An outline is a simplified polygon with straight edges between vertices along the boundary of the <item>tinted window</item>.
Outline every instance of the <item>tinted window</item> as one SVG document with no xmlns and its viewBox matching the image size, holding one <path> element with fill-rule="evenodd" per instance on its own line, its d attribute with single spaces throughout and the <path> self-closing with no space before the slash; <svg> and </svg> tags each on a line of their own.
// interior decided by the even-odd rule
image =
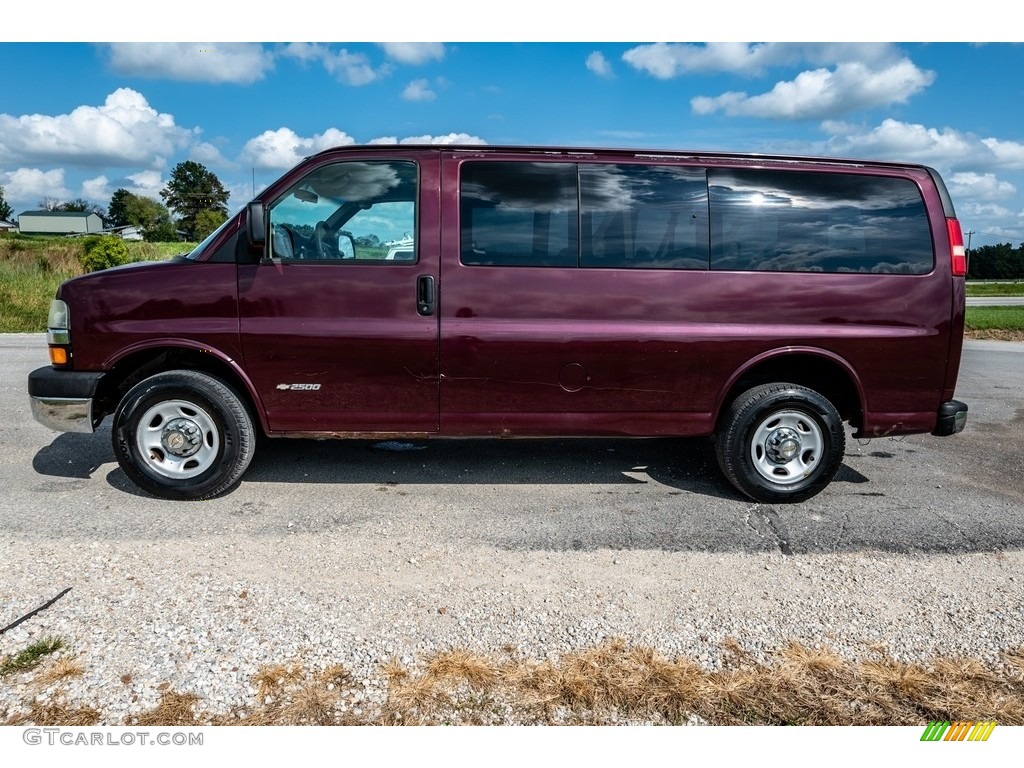
<svg viewBox="0 0 1024 768">
<path fill-rule="evenodd" d="M 805 271 L 925 274 L 933 268 L 933 253 L 929 224 L 920 191 L 909 179 L 851 174 L 722 169 L 708 169 L 712 241 L 711 268 L 728 270 Z"/>
<path fill-rule="evenodd" d="M 272 255 L 284 261 L 379 262 L 415 261 L 414 237 L 416 218 L 417 168 L 415 163 L 406 161 L 352 161 L 323 166 L 311 172 L 274 202 L 270 209 Z"/>
<path fill-rule="evenodd" d="M 575 165 L 562 163 L 502 162 L 467 162 L 461 168 L 461 259 L 464 264 L 476 265 L 529 266 L 576 266 L 578 261 L 578 209 Z"/>
<path fill-rule="evenodd" d="M 581 265 L 585 267 L 679 268 L 704 269 L 708 267 L 707 192 L 705 170 L 665 166 L 625 165 L 580 165 L 581 223 Z"/>
</svg>

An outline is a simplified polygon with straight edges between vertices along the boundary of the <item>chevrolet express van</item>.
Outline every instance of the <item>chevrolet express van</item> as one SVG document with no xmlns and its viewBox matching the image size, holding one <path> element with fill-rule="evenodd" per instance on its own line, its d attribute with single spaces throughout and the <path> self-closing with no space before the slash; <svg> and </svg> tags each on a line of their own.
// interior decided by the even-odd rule
<svg viewBox="0 0 1024 768">
<path fill-rule="evenodd" d="M 856 437 L 960 432 L 968 407 L 954 398 L 963 338 L 966 264 L 961 232 L 946 188 L 936 171 L 919 165 L 741 154 L 508 147 L 348 146 L 310 156 L 275 182 L 191 252 L 166 262 L 129 265 L 70 279 L 59 288 L 47 322 L 51 364 L 30 374 L 28 385 L 34 416 L 52 429 L 92 432 L 108 414 L 119 466 L 143 489 L 169 499 L 202 499 L 222 494 L 238 483 L 253 455 L 257 432 L 272 437 L 382 437 L 711 436 L 721 471 L 740 493 L 770 503 L 806 500 L 827 486 L 843 460 L 847 422 Z"/>
</svg>

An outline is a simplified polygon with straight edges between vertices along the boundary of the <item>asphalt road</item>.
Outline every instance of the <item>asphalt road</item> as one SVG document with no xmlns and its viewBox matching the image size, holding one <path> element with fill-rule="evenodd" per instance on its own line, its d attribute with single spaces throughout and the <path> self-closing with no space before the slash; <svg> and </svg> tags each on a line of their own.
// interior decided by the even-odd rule
<svg viewBox="0 0 1024 768">
<path fill-rule="evenodd" d="M 449 547 L 463 542 L 512 551 L 660 550 L 665 551 L 821 553 L 871 550 L 897 552 L 992 552 L 1024 546 L 1024 343 L 966 342 L 957 397 L 970 405 L 967 429 L 958 436 L 849 441 L 847 456 L 836 480 L 824 493 L 800 505 L 757 505 L 737 495 L 718 472 L 709 440 L 639 440 L 439 441 L 413 444 L 413 450 L 385 450 L 368 441 L 264 441 L 240 486 L 222 498 L 205 502 L 170 502 L 149 497 L 135 488 L 116 464 L 110 444 L 109 420 L 93 435 L 54 433 L 31 419 L 26 392 L 27 372 L 47 361 L 42 335 L 0 335 L 0 463 L 3 469 L 0 533 L 9 544 L 21 538 L 59 542 L 138 541 L 225 535 L 272 537 L 287 533 L 333 533 L 367 528 Z"/>
</svg>

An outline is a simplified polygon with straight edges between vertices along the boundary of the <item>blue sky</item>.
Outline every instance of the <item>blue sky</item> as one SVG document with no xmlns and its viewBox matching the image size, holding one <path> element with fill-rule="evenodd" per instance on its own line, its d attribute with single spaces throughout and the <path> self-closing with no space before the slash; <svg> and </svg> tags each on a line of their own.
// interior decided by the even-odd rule
<svg viewBox="0 0 1024 768">
<path fill-rule="evenodd" d="M 84 198 L 105 206 L 117 187 L 156 197 L 177 162 L 193 158 L 216 173 L 232 193 L 229 208 L 238 209 L 257 190 L 307 154 L 332 145 L 375 142 L 470 142 L 794 153 L 920 162 L 938 167 L 949 185 L 964 229 L 973 231 L 973 245 L 1024 241 L 1024 46 L 1004 43 L 770 43 L 544 42 L 365 43 L 131 42 L 139 27 L 86 28 L 90 38 L 124 37 L 125 43 L 0 41 L 0 71 L 11 73 L 0 93 L 0 182 L 16 213 L 35 207 L 43 197 Z M 160 32 L 185 40 L 203 31 L 230 39 L 260 39 L 260 27 L 238 29 L 228 17 L 206 29 L 180 24 Z M 323 32 L 312 13 L 294 28 L 265 26 L 266 38 Z M 472 37 L 467 29 L 435 20 L 411 31 Z M 373 18 L 353 28 L 356 38 L 373 39 Z M 572 20 L 561 16 L 553 38 L 560 39 Z M 610 38 L 610 29 L 595 28 L 593 39 Z M 639 38 L 646 30 L 624 25 Z"/>
</svg>

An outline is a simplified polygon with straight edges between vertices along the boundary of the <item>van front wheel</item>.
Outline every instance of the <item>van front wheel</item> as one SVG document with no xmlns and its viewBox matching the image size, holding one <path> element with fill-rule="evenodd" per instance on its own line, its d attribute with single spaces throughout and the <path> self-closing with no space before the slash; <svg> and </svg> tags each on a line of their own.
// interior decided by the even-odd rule
<svg viewBox="0 0 1024 768">
<path fill-rule="evenodd" d="M 734 400 L 722 418 L 716 438 L 716 452 L 719 465 L 728 480 L 742 493 L 759 502 L 772 503 L 803 501 L 817 494 L 833 479 L 843 459 L 845 448 L 845 434 L 840 415 L 832 403 L 818 392 L 795 384 L 776 383 L 748 389 Z"/>
<path fill-rule="evenodd" d="M 157 496 L 170 499 L 207 499 L 223 493 L 238 481 L 251 460 L 255 445 L 255 431 L 247 409 L 236 393 L 221 380 L 197 371 L 177 370 L 154 375 L 135 385 L 123 398 L 114 416 L 112 439 L 114 451 L 121 468 L 137 485 Z"/>
</svg>

